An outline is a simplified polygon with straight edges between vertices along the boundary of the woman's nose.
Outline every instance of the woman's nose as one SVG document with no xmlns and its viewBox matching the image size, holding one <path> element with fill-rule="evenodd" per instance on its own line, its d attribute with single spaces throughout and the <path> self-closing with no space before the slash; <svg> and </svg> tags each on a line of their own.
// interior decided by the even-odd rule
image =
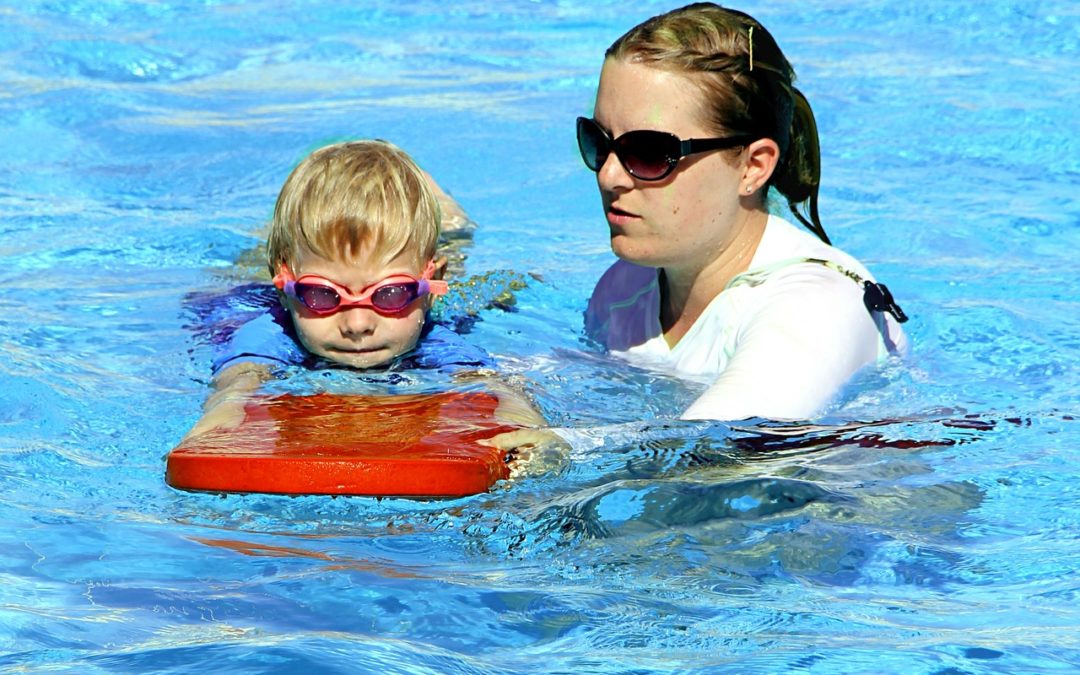
<svg viewBox="0 0 1080 675">
<path fill-rule="evenodd" d="M 634 179 L 625 168 L 619 160 L 615 153 L 611 151 L 597 172 L 597 178 L 600 189 L 611 190 L 618 188 L 628 189 L 633 187 L 634 183 Z"/>
</svg>

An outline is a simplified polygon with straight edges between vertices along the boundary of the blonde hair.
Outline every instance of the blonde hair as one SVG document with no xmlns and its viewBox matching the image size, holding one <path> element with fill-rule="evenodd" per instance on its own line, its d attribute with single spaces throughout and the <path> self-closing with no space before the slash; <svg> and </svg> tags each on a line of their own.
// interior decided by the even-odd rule
<svg viewBox="0 0 1080 675">
<path fill-rule="evenodd" d="M 719 135 L 753 135 L 774 140 L 780 148 L 780 160 L 768 184 L 784 195 L 793 214 L 823 241 L 829 241 L 817 213 L 818 192 L 820 181 L 820 154 L 817 127 L 808 101 L 794 85 L 795 72 L 771 35 L 757 20 L 747 14 L 711 3 L 696 3 L 651 18 L 633 28 L 613 43 L 606 53 L 607 58 L 631 61 L 686 74 L 694 78 L 700 87 L 705 99 L 704 121 Z M 797 208 L 801 203 L 809 214 L 805 217 Z"/>
<path fill-rule="evenodd" d="M 329 260 L 352 260 L 364 249 L 383 264 L 410 250 L 415 251 L 418 270 L 434 256 L 439 234 L 440 213 L 437 200 L 423 172 L 405 152 L 383 140 L 366 140 L 333 144 L 314 151 L 291 172 L 278 195 L 267 238 L 267 261 L 271 275 L 276 274 L 282 264 L 292 264 L 304 249 Z"/>
</svg>

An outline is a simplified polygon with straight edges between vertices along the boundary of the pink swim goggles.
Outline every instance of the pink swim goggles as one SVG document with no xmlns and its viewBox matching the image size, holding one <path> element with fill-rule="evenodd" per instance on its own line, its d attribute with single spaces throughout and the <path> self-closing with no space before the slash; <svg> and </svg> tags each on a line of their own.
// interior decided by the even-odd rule
<svg viewBox="0 0 1080 675">
<path fill-rule="evenodd" d="M 347 307 L 367 307 L 384 314 L 398 313 L 424 295 L 445 295 L 448 291 L 448 285 L 446 281 L 432 279 L 436 269 L 434 261 L 430 261 L 419 279 L 406 274 L 393 275 L 371 285 L 354 294 L 348 289 L 326 278 L 311 274 L 304 274 L 297 280 L 285 264 L 273 279 L 273 285 L 285 294 L 316 314 L 330 314 Z"/>
</svg>

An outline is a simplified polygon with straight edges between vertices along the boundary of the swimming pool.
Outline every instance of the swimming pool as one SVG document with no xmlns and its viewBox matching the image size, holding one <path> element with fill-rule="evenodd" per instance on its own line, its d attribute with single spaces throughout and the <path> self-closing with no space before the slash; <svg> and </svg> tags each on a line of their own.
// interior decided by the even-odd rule
<svg viewBox="0 0 1080 675">
<path fill-rule="evenodd" d="M 576 155 L 572 119 L 590 108 L 602 50 L 621 32 L 669 3 L 557 2 L 366 2 L 351 10 L 316 1 L 290 11 L 277 3 L 32 2 L 0 6 L 0 280 L 0 669 L 94 672 L 513 672 L 810 671 L 963 672 L 1074 671 L 1080 664 L 1078 458 L 1080 207 L 1080 128 L 1074 108 L 1080 52 L 1077 9 L 1068 1 L 902 4 L 813 0 L 742 5 L 770 28 L 792 60 L 820 119 L 824 155 L 823 220 L 834 241 L 869 264 L 910 313 L 911 365 L 860 375 L 815 429 L 793 437 L 672 421 L 694 394 L 692 385 L 611 363 L 581 341 L 581 313 L 593 283 L 611 260 L 593 179 Z M 199 416 L 210 354 L 193 330 L 188 293 L 222 291 L 249 279 L 247 260 L 285 174 L 308 149 L 355 135 L 387 138 L 409 150 L 481 223 L 464 265 L 479 303 L 506 278 L 527 278 L 511 311 L 484 309 L 470 336 L 532 382 L 532 391 L 553 422 L 594 434 L 599 447 L 580 450 L 567 472 L 451 502 L 201 495 L 175 492 L 163 484 L 163 456 Z"/>
</svg>

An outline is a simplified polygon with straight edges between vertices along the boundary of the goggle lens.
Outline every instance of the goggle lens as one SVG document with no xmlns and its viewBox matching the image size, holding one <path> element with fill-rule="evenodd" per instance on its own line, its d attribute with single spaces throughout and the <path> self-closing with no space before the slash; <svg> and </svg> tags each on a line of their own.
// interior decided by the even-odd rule
<svg viewBox="0 0 1080 675">
<path fill-rule="evenodd" d="M 417 282 L 387 284 L 377 289 L 371 297 L 372 304 L 379 310 L 390 312 L 401 311 L 419 297 Z"/>
<path fill-rule="evenodd" d="M 405 308 L 419 297 L 419 282 L 399 282 L 386 284 L 375 289 L 368 300 L 376 310 L 389 313 L 397 312 Z M 296 297 L 310 310 L 320 313 L 332 312 L 338 309 L 343 302 L 339 293 L 329 286 L 313 283 L 297 282 L 294 286 Z"/>
<path fill-rule="evenodd" d="M 340 295 L 330 287 L 319 284 L 301 283 L 297 282 L 294 287 L 297 299 L 310 309 L 317 312 L 327 312 L 335 310 L 341 303 Z"/>
</svg>

